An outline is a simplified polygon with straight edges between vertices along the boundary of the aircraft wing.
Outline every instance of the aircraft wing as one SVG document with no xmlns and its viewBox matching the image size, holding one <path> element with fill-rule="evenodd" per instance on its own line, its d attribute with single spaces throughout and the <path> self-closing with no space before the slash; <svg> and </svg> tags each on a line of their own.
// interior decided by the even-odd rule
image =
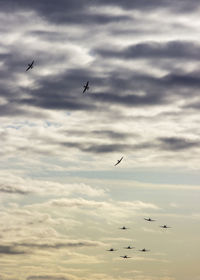
<svg viewBox="0 0 200 280">
<path fill-rule="evenodd" d="M 31 68 L 30 64 L 26 70 L 27 71 Z"/>
</svg>

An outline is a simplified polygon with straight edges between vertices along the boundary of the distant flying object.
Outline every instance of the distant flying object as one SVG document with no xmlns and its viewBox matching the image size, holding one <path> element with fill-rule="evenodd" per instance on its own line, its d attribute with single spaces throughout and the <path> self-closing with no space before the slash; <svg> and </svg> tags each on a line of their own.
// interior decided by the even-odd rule
<svg viewBox="0 0 200 280">
<path fill-rule="evenodd" d="M 130 258 L 132 258 L 126 255 L 123 256 L 120 256 L 120 257 L 125 259 Z"/>
<path fill-rule="evenodd" d="M 132 249 L 136 247 L 126 246 L 128 247 L 124 247 L 124 249 Z"/>
<path fill-rule="evenodd" d="M 28 70 L 33 68 L 34 60 L 29 64 L 28 63 L 28 68 L 26 70 L 27 72 Z"/>
<path fill-rule="evenodd" d="M 150 218 L 145 218 L 143 219 L 150 222 L 157 221 Z"/>
<path fill-rule="evenodd" d="M 114 165 L 116 166 L 117 165 L 122 161 L 123 157 L 121 157 L 121 159 L 117 161 L 118 162 Z"/>
<path fill-rule="evenodd" d="M 159 227 L 167 229 L 165 228 L 172 228 L 166 225 L 163 225 Z"/>
<path fill-rule="evenodd" d="M 123 230 L 127 230 L 128 228 L 127 229 L 124 225 L 123 227 L 119 229 Z"/>
<path fill-rule="evenodd" d="M 112 251 L 117 251 L 117 249 L 110 248 L 111 249 L 105 251 L 107 251 L 114 252 Z"/>
<path fill-rule="evenodd" d="M 88 80 L 85 86 L 84 84 L 84 88 L 83 93 L 85 93 L 87 89 L 88 91 L 89 89 L 89 82 Z"/>
<path fill-rule="evenodd" d="M 141 249 L 138 251 L 144 252 L 151 251 L 149 250 L 148 250 L 144 248 L 142 249 Z"/>
</svg>

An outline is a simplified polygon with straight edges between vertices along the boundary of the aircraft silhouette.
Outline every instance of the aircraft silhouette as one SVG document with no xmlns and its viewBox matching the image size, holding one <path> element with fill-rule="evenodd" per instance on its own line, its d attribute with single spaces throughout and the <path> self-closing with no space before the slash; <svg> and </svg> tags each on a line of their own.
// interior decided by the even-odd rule
<svg viewBox="0 0 200 280">
<path fill-rule="evenodd" d="M 28 68 L 26 70 L 27 72 L 28 70 L 33 68 L 34 60 L 29 64 L 28 63 Z"/>
<path fill-rule="evenodd" d="M 125 259 L 130 258 L 132 258 L 126 255 L 123 256 L 120 256 L 120 257 Z"/>
<path fill-rule="evenodd" d="M 117 249 L 110 248 L 111 249 L 105 251 L 107 251 L 114 252 L 112 251 L 117 251 Z"/>
<path fill-rule="evenodd" d="M 149 250 L 148 250 L 144 248 L 142 249 L 141 249 L 138 251 L 144 252 L 151 251 Z"/>
<path fill-rule="evenodd" d="M 128 247 L 124 247 L 124 249 L 132 249 L 136 247 L 126 246 Z"/>
<path fill-rule="evenodd" d="M 84 88 L 83 93 L 85 93 L 87 89 L 88 91 L 89 89 L 89 82 L 88 80 L 85 86 L 84 84 Z"/>
<path fill-rule="evenodd" d="M 119 159 L 115 165 L 116 166 L 117 165 L 122 161 L 123 157 L 120 158 L 122 159 Z"/>
<path fill-rule="evenodd" d="M 127 230 L 128 228 L 127 229 L 124 225 L 123 227 L 119 229 L 123 230 Z"/>
<path fill-rule="evenodd" d="M 165 228 L 172 228 L 166 225 L 163 225 L 159 227 L 167 229 Z"/>
<path fill-rule="evenodd" d="M 150 222 L 157 221 L 150 218 L 145 218 L 143 219 Z"/>
</svg>

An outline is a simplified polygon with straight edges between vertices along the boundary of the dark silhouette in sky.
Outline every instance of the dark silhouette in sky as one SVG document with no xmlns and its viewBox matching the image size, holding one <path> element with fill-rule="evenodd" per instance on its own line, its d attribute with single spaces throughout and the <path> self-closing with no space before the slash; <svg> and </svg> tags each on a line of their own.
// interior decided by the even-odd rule
<svg viewBox="0 0 200 280">
<path fill-rule="evenodd" d="M 123 157 L 121 157 L 121 159 L 117 161 L 118 162 L 114 165 L 116 166 L 117 165 L 122 161 Z"/>
<path fill-rule="evenodd" d="M 28 70 L 33 68 L 34 60 L 29 64 L 28 63 L 28 68 L 26 70 L 27 72 Z"/>
<path fill-rule="evenodd" d="M 145 218 L 143 219 L 150 222 L 157 221 L 150 218 Z"/>
<path fill-rule="evenodd" d="M 88 80 L 85 86 L 84 84 L 84 88 L 83 93 L 85 93 L 87 89 L 88 91 L 89 89 L 89 82 Z"/>
</svg>

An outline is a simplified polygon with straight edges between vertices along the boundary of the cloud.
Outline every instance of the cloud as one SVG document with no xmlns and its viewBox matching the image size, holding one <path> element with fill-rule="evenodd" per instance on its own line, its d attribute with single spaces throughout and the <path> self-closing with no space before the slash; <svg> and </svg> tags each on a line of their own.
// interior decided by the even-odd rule
<svg viewBox="0 0 200 280">
<path fill-rule="evenodd" d="M 19 194 L 24 195 L 29 194 L 29 191 L 22 187 L 17 186 L 5 185 L 1 184 L 0 187 L 0 192 L 4 193 L 13 194 Z"/>
<path fill-rule="evenodd" d="M 163 149 L 175 151 L 184 150 L 194 148 L 198 148 L 199 146 L 199 141 L 193 141 L 189 140 L 179 137 L 162 137 L 158 139 L 161 141 L 161 148 Z"/>
<path fill-rule="evenodd" d="M 44 241 L 35 240 L 35 242 L 30 241 L 26 242 L 19 242 L 13 243 L 16 245 L 14 246 L 22 247 L 26 247 L 30 249 L 32 248 L 41 249 L 55 249 L 70 248 L 89 247 L 93 247 L 102 246 L 103 243 L 99 242 L 89 241 L 81 240 L 83 241 L 74 240 L 76 241 L 71 240 L 67 241 L 58 241 L 54 240 Z"/>
<path fill-rule="evenodd" d="M 29 276 L 25 279 L 30 280 L 69 280 L 70 278 L 64 276 L 60 276 L 44 275 L 36 275 L 38 276 L 31 275 L 33 276 Z"/>
<path fill-rule="evenodd" d="M 111 49 L 98 49 L 94 52 L 106 59 L 107 58 L 112 58 L 119 59 L 117 58 L 126 59 L 172 59 L 179 60 L 181 59 L 186 60 L 190 59 L 194 60 L 198 59 L 198 54 L 200 50 L 200 46 L 195 42 L 179 41 L 175 41 L 163 42 L 161 43 L 156 41 L 154 42 L 146 42 L 135 44 L 118 51 Z"/>
<path fill-rule="evenodd" d="M 23 251 L 17 250 L 17 248 L 16 247 L 11 245 L 12 246 L 8 245 L 0 245 L 0 255 L 21 255 L 26 253 Z"/>
</svg>

